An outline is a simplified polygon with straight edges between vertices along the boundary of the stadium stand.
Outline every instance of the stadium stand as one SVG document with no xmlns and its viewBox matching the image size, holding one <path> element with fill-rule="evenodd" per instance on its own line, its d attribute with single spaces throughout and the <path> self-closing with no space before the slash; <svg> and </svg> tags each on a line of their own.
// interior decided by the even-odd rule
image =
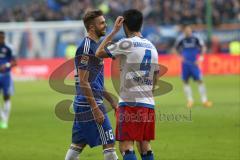
<svg viewBox="0 0 240 160">
<path fill-rule="evenodd" d="M 16 0 L 10 1 L 3 1 L 0 7 L 0 22 L 17 22 L 40 21 L 58 21 L 81 20 L 82 17 L 85 11 L 89 9 L 98 8 L 102 10 L 105 14 L 110 29 L 116 17 L 122 13 L 124 9 L 135 8 L 141 10 L 143 13 L 145 18 L 145 22 L 143 30 L 143 36 L 154 42 L 158 49 L 159 54 L 163 54 L 170 53 L 175 40 L 181 29 L 180 27 L 175 27 L 181 24 L 192 24 L 197 26 L 198 30 L 203 31 L 199 34 L 205 35 L 207 34 L 206 27 L 206 14 L 207 6 L 206 1 L 200 0 L 116 0 L 40 0 L 24 0 L 20 3 Z M 204 38 L 205 42 L 208 44 L 209 52 L 216 51 L 219 53 L 226 53 L 230 52 L 229 45 L 232 41 L 238 41 L 239 39 L 233 36 L 239 35 L 240 9 L 240 0 L 211 0 L 212 6 L 212 20 L 214 28 L 213 33 L 213 37 L 209 38 Z M 235 29 L 229 30 L 229 25 L 222 27 L 226 24 L 230 24 Z M 232 36 L 231 40 L 226 39 L 227 36 Z M 220 26 L 221 30 L 220 32 L 217 30 Z M 121 35 L 116 40 L 123 36 Z"/>
<path fill-rule="evenodd" d="M 118 15 L 121 14 L 124 9 L 132 8 L 136 8 L 142 10 L 147 20 L 153 19 L 156 24 L 177 24 L 181 23 L 200 24 L 205 23 L 205 16 L 206 6 L 205 1 L 201 0 L 133 0 L 117 0 L 119 1 L 111 0 L 107 1 L 99 0 L 55 0 L 57 1 L 52 0 L 42 1 L 34 1 L 25 5 L 17 5 L 7 8 L 2 7 L 0 13 L 0 22 L 19 21 L 26 21 L 30 20 L 35 21 L 43 21 L 66 20 L 79 20 L 87 9 L 103 7 L 107 15 L 113 19 Z M 240 18 L 240 4 L 238 0 L 212 0 L 213 20 L 214 24 L 229 23 L 235 22 L 239 22 Z"/>
</svg>

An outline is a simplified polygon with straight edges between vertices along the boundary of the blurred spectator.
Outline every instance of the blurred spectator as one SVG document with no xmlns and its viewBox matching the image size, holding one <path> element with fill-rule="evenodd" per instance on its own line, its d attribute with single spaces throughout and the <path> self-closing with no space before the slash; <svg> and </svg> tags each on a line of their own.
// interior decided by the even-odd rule
<svg viewBox="0 0 240 160">
<path fill-rule="evenodd" d="M 221 44 L 220 53 L 227 53 L 228 55 L 229 51 L 229 43 L 227 42 L 225 42 Z"/>
<path fill-rule="evenodd" d="M 213 36 L 211 39 L 211 43 L 210 47 L 211 45 L 210 49 L 211 53 L 220 53 L 221 51 L 220 43 L 218 37 L 217 36 Z"/>
<path fill-rule="evenodd" d="M 75 54 L 77 50 L 77 45 L 75 43 L 71 43 L 67 45 L 69 46 L 66 47 L 65 55 L 66 59 L 69 59 L 74 58 Z"/>
<path fill-rule="evenodd" d="M 134 8 L 142 11 L 145 19 L 144 21 L 143 36 L 151 40 L 156 46 L 160 54 L 170 53 L 171 44 L 172 46 L 170 39 L 164 39 L 163 33 L 160 33 L 159 26 L 165 25 L 165 28 L 169 28 L 169 26 L 181 24 L 206 24 L 206 9 L 207 11 L 206 1 L 202 0 L 33 0 L 35 1 L 28 0 L 30 3 L 13 3 L 19 0 L 12 0 L 11 4 L 19 4 L 17 5 L 7 5 L 13 7 L 8 8 L 1 4 L 0 9 L 0 22 L 12 22 L 35 21 L 39 21 L 80 20 L 87 9 L 101 9 L 105 14 L 108 26 L 112 26 L 117 16 L 121 15 L 123 11 L 132 8 Z M 212 21 L 214 25 L 218 25 L 228 23 L 236 23 L 240 22 L 240 0 L 211 0 L 212 8 Z M 235 45 L 231 43 L 222 43 L 217 37 L 213 37 L 208 43 L 210 43 L 209 50 L 214 53 L 228 52 Z M 120 37 L 124 34 L 121 34 Z"/>
<path fill-rule="evenodd" d="M 240 42 L 238 41 L 234 41 L 230 42 L 229 46 L 230 54 L 235 55 L 240 55 Z"/>
<path fill-rule="evenodd" d="M 4 8 L 0 9 L 0 22 L 19 21 L 43 21 L 66 20 L 79 20 L 82 16 L 85 11 L 90 8 L 100 8 L 104 10 L 107 15 L 106 16 L 112 20 L 112 21 L 125 10 L 130 8 L 134 8 L 138 9 L 142 11 L 147 22 L 149 17 L 153 19 L 156 24 L 176 24 L 180 23 L 189 24 L 201 24 L 205 23 L 205 18 L 206 6 L 205 1 L 201 0 L 116 0 L 50 0 L 46 0 L 44 1 L 35 1 L 32 3 L 25 5 L 24 4 L 15 6 L 11 8 Z M 223 23 L 238 22 L 240 18 L 240 4 L 239 0 L 211 0 L 212 4 L 212 14 L 213 22 L 217 25 Z"/>
</svg>

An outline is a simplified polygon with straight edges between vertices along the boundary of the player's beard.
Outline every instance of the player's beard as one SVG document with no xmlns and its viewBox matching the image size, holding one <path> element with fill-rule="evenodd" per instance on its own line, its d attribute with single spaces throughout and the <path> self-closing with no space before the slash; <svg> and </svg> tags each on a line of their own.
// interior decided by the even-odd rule
<svg viewBox="0 0 240 160">
<path fill-rule="evenodd" d="M 100 37 L 105 36 L 106 32 L 106 31 L 105 27 L 104 29 L 97 29 L 96 28 L 95 33 L 100 39 Z"/>
</svg>

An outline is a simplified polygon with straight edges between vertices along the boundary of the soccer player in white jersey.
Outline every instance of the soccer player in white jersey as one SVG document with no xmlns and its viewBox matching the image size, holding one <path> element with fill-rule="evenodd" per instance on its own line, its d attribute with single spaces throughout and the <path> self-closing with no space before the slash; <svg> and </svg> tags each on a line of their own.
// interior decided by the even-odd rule
<svg viewBox="0 0 240 160">
<path fill-rule="evenodd" d="M 153 160 L 154 158 L 150 143 L 155 137 L 155 119 L 153 91 L 159 73 L 158 68 L 158 54 L 156 49 L 152 43 L 141 36 L 141 29 L 143 21 L 143 17 L 141 12 L 135 9 L 131 9 L 124 12 L 123 16 L 119 16 L 116 21 L 112 31 L 103 41 L 100 45 L 97 51 L 96 56 L 103 58 L 110 57 L 120 58 L 120 94 L 119 103 L 116 116 L 117 120 L 116 138 L 119 142 L 119 148 L 124 160 L 137 160 L 134 150 L 134 142 L 137 142 L 138 151 L 141 155 L 142 160 Z M 113 38 L 120 29 L 122 25 L 127 38 L 125 38 L 116 43 L 111 42 Z"/>
</svg>

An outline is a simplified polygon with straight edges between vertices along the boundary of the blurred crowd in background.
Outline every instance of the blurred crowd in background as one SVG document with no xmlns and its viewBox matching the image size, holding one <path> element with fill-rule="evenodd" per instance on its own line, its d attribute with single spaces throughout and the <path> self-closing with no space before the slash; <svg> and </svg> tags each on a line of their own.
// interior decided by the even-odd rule
<svg viewBox="0 0 240 160">
<path fill-rule="evenodd" d="M 58 21 L 81 20 L 86 10 L 99 8 L 104 12 L 108 25 L 109 30 L 114 22 L 117 16 L 121 15 L 124 10 L 131 8 L 135 8 L 140 10 L 143 12 L 145 19 L 144 21 L 143 36 L 151 40 L 156 46 L 160 54 L 170 53 L 177 35 L 180 30 L 172 27 L 183 24 L 190 24 L 201 25 L 207 23 L 207 10 L 212 12 L 211 19 L 213 26 L 213 37 L 207 37 L 208 30 L 202 29 L 200 34 L 205 36 L 205 41 L 209 48 L 208 52 L 223 53 L 229 53 L 231 48 L 231 43 L 240 41 L 240 29 L 235 27 L 235 30 L 231 30 L 225 27 L 226 32 L 224 31 L 219 32 L 214 29 L 223 24 L 230 24 L 239 25 L 240 21 L 240 0 L 161 0 L 23 0 L 21 1 L 15 0 L 5 1 L 0 7 L 0 22 L 14 22 L 37 21 Z M 213 5 L 209 9 L 208 1 Z"/>
<path fill-rule="evenodd" d="M 6 8 L 1 8 L 0 13 L 0 22 L 18 21 L 43 21 L 66 20 L 80 20 L 87 9 L 98 8 L 102 9 L 108 18 L 113 21 L 119 15 L 125 10 L 130 8 L 134 8 L 138 9 L 142 11 L 145 17 L 147 22 L 164 25 L 173 24 L 185 23 L 190 24 L 199 24 L 206 23 L 206 18 L 205 14 L 207 9 L 206 0 L 44 0 L 40 0 L 38 1 L 33 1 L 27 4 L 18 5 Z M 235 23 L 240 21 L 240 0 L 211 0 L 212 6 L 212 13 L 213 23 L 216 25 L 223 23 Z"/>
</svg>

